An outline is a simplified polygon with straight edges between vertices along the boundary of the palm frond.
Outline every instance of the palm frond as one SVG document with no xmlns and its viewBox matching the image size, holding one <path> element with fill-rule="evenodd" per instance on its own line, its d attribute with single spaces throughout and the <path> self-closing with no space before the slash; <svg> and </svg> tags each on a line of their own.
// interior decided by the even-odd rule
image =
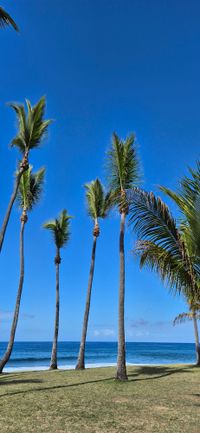
<svg viewBox="0 0 200 433">
<path fill-rule="evenodd" d="M 0 8 L 0 27 L 4 27 L 9 26 L 11 25 L 18 33 L 19 29 L 17 25 L 11 16 L 1 7 Z"/>
<path fill-rule="evenodd" d="M 190 275 L 185 268 L 183 261 L 176 260 L 173 255 L 164 248 L 150 241 L 146 240 L 138 240 L 136 244 L 134 252 L 140 259 L 140 268 L 147 267 L 152 271 L 155 271 L 159 275 L 161 279 L 167 286 L 171 290 L 179 293 L 182 292 L 187 298 L 191 293 L 191 279 Z"/>
<path fill-rule="evenodd" d="M 181 231 L 187 240 L 188 248 L 190 254 L 195 262 L 196 267 L 199 268 L 199 274 L 200 272 L 200 217 L 199 219 L 200 213 L 200 163 L 198 160 L 195 169 L 189 169 L 190 177 L 186 176 L 180 181 L 181 182 L 177 193 L 168 188 L 160 187 L 161 190 L 177 204 L 184 218 L 181 223 L 180 228 Z"/>
<path fill-rule="evenodd" d="M 136 150 L 135 138 L 134 134 L 129 135 L 125 140 L 120 139 L 116 133 L 113 132 L 111 149 L 108 152 L 107 171 L 108 169 L 108 180 L 110 189 L 113 190 L 120 195 L 120 192 L 128 190 L 134 186 L 138 185 L 140 179 L 139 162 Z"/>
<path fill-rule="evenodd" d="M 182 313 L 175 317 L 174 322 L 173 320 L 173 324 L 174 326 L 178 324 L 184 323 L 184 322 L 193 320 L 194 315 L 192 314 L 194 313 L 189 312 L 185 312 L 183 313 Z M 198 319 L 199 319 L 199 317 L 195 317 Z"/>
<path fill-rule="evenodd" d="M 176 222 L 172 216 L 166 204 L 158 197 L 156 198 L 152 191 L 151 194 L 136 188 L 129 194 L 130 204 L 129 212 L 130 212 L 129 224 L 136 232 L 139 238 L 147 239 L 166 249 L 166 251 L 172 254 L 178 260 L 182 260 L 182 256 L 180 238 Z"/>
<path fill-rule="evenodd" d="M 32 167 L 30 166 L 29 165 L 29 169 L 24 172 L 21 177 L 17 196 L 17 200 L 19 205 L 22 209 L 26 208 L 27 211 L 31 211 L 32 209 L 38 202 L 40 200 L 44 182 L 45 170 L 45 168 L 40 168 L 37 172 L 33 173 L 32 171 Z"/>
<path fill-rule="evenodd" d="M 53 236 L 54 241 L 57 248 L 61 248 L 65 246 L 69 240 L 70 236 L 70 229 L 69 231 L 70 224 L 70 220 L 72 217 L 68 214 L 66 210 L 65 209 L 60 213 L 59 217 L 44 224 L 43 223 L 43 228 L 50 230 Z"/>
<path fill-rule="evenodd" d="M 113 195 L 110 191 L 106 194 L 105 194 L 103 185 L 102 184 L 98 178 L 96 180 L 92 181 L 89 183 L 85 184 L 87 203 L 88 214 L 95 220 L 99 218 L 104 218 L 106 217 L 109 210 L 113 204 Z"/>
<path fill-rule="evenodd" d="M 15 104 L 13 103 L 9 105 L 15 110 L 17 116 L 18 126 L 18 132 L 11 142 L 11 146 L 16 146 L 23 154 L 31 149 L 35 148 L 39 146 L 47 131 L 49 124 L 53 121 L 49 120 L 44 120 L 44 118 L 46 103 L 45 97 L 42 97 L 36 105 L 32 107 L 30 101 L 26 100 L 27 114 L 26 113 L 24 105 L 20 104 Z"/>
</svg>

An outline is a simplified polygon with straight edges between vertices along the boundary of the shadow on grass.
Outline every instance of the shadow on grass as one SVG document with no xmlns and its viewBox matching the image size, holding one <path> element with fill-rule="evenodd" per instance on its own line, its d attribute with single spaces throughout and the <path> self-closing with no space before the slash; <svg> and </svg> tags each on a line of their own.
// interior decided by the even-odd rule
<svg viewBox="0 0 200 433">
<path fill-rule="evenodd" d="M 2 380 L 0 378 L 0 386 L 3 385 L 16 385 L 20 384 L 37 383 L 43 383 L 43 380 L 37 379 L 22 379 Z"/>
<path fill-rule="evenodd" d="M 141 366 L 135 367 L 136 371 L 128 374 L 129 380 L 126 384 L 130 384 L 136 381 L 156 380 L 175 374 L 185 372 L 190 373 L 195 366 L 189 366 L 177 368 L 170 367 L 164 366 L 155 366 L 151 367 L 145 366 Z M 108 378 L 99 379 L 90 381 L 88 380 L 80 382 L 62 385 L 49 386 L 45 387 L 35 388 L 11 392 L 0 395 L 0 398 L 7 396 L 15 395 L 24 394 L 32 392 L 38 392 L 56 390 L 67 388 L 75 387 L 109 381 L 113 383 L 122 385 L 125 383 L 121 382 L 115 381 L 113 376 Z M 15 385 L 22 383 L 41 383 L 45 381 L 38 379 L 32 379 L 16 380 L 12 379 L 11 381 L 7 380 L 3 381 L 0 378 L 0 388 L 2 383 L 3 385 L 10 384 Z M 141 375 L 148 377 L 137 377 Z M 67 373 L 66 376 L 67 379 Z"/>
<path fill-rule="evenodd" d="M 185 372 L 191 372 L 191 369 L 196 368 L 195 366 L 186 366 L 178 368 L 169 367 L 165 366 L 155 366 L 151 367 L 147 366 L 138 366 L 136 372 L 128 374 L 129 380 L 132 381 L 153 380 L 158 379 L 175 374 Z M 150 376 L 148 377 L 137 378 L 134 376 L 139 376 L 141 375 Z M 132 378 L 133 376 L 133 379 L 129 379 Z"/>
<path fill-rule="evenodd" d="M 62 385 L 49 386 L 47 387 L 35 388 L 22 391 L 11 392 L 0 395 L 0 398 L 7 396 L 14 395 L 23 394 L 33 392 L 47 391 L 51 390 L 67 388 L 80 386 L 83 385 L 91 384 L 100 382 L 111 381 L 113 380 L 113 377 L 109 378 L 107 378 L 90 381 L 80 382 L 70 384 Z M 0 388 L 1 386 L 1 380 L 0 382 Z M 16 381 L 15 383 L 17 383 Z"/>
</svg>

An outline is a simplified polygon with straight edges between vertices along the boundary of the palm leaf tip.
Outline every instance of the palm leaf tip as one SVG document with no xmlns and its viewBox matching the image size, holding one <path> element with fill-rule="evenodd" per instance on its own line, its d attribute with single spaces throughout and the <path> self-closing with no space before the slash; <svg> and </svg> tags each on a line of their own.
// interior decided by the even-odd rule
<svg viewBox="0 0 200 433">
<path fill-rule="evenodd" d="M 15 30 L 15 31 L 19 32 L 19 29 L 17 25 L 11 16 L 1 7 L 0 8 L 0 27 L 3 27 L 11 25 Z"/>
</svg>

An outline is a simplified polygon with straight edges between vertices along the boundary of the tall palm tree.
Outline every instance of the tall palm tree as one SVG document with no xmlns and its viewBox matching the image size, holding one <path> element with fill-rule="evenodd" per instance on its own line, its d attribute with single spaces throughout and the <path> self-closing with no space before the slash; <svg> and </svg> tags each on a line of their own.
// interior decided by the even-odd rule
<svg viewBox="0 0 200 433">
<path fill-rule="evenodd" d="M 196 318 L 195 305 L 198 303 L 200 282 L 198 269 L 189 253 L 188 246 L 189 240 L 182 234 L 182 224 L 180 228 L 174 219 L 165 203 L 160 198 L 156 198 L 153 193 L 147 193 L 143 191 L 135 190 L 132 194 L 132 201 L 130 205 L 130 224 L 132 224 L 140 239 L 136 245 L 136 251 L 140 257 L 140 267 L 147 266 L 158 273 L 163 281 L 167 283 L 168 287 L 184 295 L 193 313 L 193 319 L 196 330 Z M 199 343 L 196 339 L 197 363 L 198 361 Z M 198 336 L 195 333 L 195 338 Z"/>
<path fill-rule="evenodd" d="M 118 206 L 119 212 L 121 217 L 120 226 L 119 251 L 120 257 L 120 272 L 119 289 L 118 334 L 118 351 L 117 364 L 116 379 L 122 380 L 127 380 L 126 362 L 125 343 L 124 309 L 125 291 L 125 264 L 124 241 L 125 224 L 127 216 L 129 212 L 128 197 L 128 192 L 138 184 L 139 177 L 139 165 L 136 150 L 135 141 L 135 137 L 132 133 L 124 140 L 118 137 L 118 136 L 115 132 L 112 137 L 112 143 L 111 148 L 108 153 L 108 169 L 109 177 L 108 175 L 109 186 L 115 195 L 115 201 Z"/>
<path fill-rule="evenodd" d="M 28 215 L 27 215 L 38 202 L 40 198 L 42 190 L 44 179 L 45 170 L 46 169 L 42 168 L 35 173 L 32 172 L 32 167 L 29 167 L 27 171 L 23 173 L 21 177 L 17 197 L 20 207 L 22 211 L 20 219 L 21 220 L 20 237 L 20 275 L 18 289 L 15 306 L 11 328 L 10 337 L 5 353 L 3 357 L 0 361 L 0 373 L 2 373 L 4 367 L 9 360 L 12 352 L 19 315 L 20 306 L 23 287 L 24 279 L 24 233 L 25 225 L 28 219 Z"/>
<path fill-rule="evenodd" d="M 1 7 L 0 8 L 0 27 L 10 26 L 11 25 L 18 33 L 19 29 L 17 25 L 10 15 Z"/>
<path fill-rule="evenodd" d="M 0 233 L 0 252 L 1 252 L 7 227 L 14 202 L 16 198 L 20 182 L 21 177 L 26 170 L 28 169 L 29 165 L 28 158 L 30 150 L 39 147 L 43 137 L 47 131 L 48 126 L 51 122 L 51 120 L 44 120 L 44 118 L 46 103 L 45 97 L 42 97 L 36 105 L 32 107 L 30 101 L 26 100 L 27 110 L 27 115 L 24 106 L 25 105 L 11 104 L 11 108 L 12 107 L 16 113 L 18 122 L 18 132 L 16 136 L 11 142 L 11 146 L 16 146 L 22 155 L 22 158 L 16 178 L 14 188 L 8 206 L 2 226 Z"/>
<path fill-rule="evenodd" d="M 59 268 L 61 261 L 60 253 L 60 249 L 66 245 L 69 240 L 70 234 L 69 228 L 71 216 L 68 215 L 66 210 L 64 210 L 60 213 L 59 217 L 44 224 L 43 227 L 51 231 L 52 233 L 56 249 L 56 255 L 54 260 L 56 268 L 56 308 L 55 319 L 54 336 L 52 348 L 51 360 L 50 365 L 50 369 L 57 369 L 57 347 L 59 327 L 59 307 L 60 303 L 59 294 Z"/>
<path fill-rule="evenodd" d="M 87 332 L 89 315 L 91 299 L 91 295 L 93 280 L 95 263 L 96 247 L 97 239 L 100 233 L 99 222 L 99 218 L 105 218 L 112 204 L 112 195 L 110 192 L 106 194 L 105 193 L 102 185 L 98 178 L 96 180 L 89 183 L 85 185 L 86 190 L 86 194 L 88 213 L 91 218 L 92 218 L 94 226 L 93 227 L 93 241 L 91 261 L 86 301 L 82 332 L 82 334 L 79 352 L 76 369 L 85 369 L 85 348 Z"/>
</svg>

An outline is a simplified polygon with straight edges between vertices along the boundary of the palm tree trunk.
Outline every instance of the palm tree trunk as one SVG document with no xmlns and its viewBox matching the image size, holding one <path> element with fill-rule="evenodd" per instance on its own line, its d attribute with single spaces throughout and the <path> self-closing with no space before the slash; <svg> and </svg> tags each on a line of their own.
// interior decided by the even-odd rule
<svg viewBox="0 0 200 433">
<path fill-rule="evenodd" d="M 194 329 L 195 337 L 196 354 L 196 365 L 199 366 L 200 366 L 200 350 L 199 337 L 197 321 L 196 314 L 194 311 L 193 316 Z"/>
<path fill-rule="evenodd" d="M 92 253 L 90 270 L 89 277 L 87 293 L 85 310 L 83 323 L 82 334 L 78 358 L 77 362 L 76 369 L 84 369 L 85 367 L 85 347 L 87 332 L 89 315 L 91 298 L 91 294 L 93 278 L 94 274 L 95 258 L 96 248 L 97 236 L 93 236 L 93 242 Z"/>
<path fill-rule="evenodd" d="M 61 262 L 59 249 L 58 248 L 57 253 L 55 258 L 56 272 L 56 305 L 55 318 L 54 337 L 52 348 L 51 360 L 50 365 L 50 369 L 52 370 L 57 369 L 57 344 L 58 340 L 59 322 L 59 310 L 60 306 L 59 293 L 59 268 L 60 262 Z"/>
<path fill-rule="evenodd" d="M 11 329 L 9 342 L 5 353 L 3 357 L 0 361 L 0 373 L 2 373 L 4 367 L 9 360 L 11 355 L 14 343 L 16 330 L 18 321 L 20 305 L 23 286 L 24 278 L 24 232 L 25 224 L 27 220 L 27 217 L 21 217 L 20 241 L 20 276 L 18 290 L 15 307 L 13 319 Z"/>
<path fill-rule="evenodd" d="M 20 180 L 22 174 L 20 173 L 17 177 L 15 183 L 14 189 L 9 203 L 8 206 L 4 220 L 2 226 L 0 233 L 0 252 L 1 252 L 3 244 L 6 231 L 10 216 L 12 208 L 16 198 L 19 186 Z"/>
<path fill-rule="evenodd" d="M 118 318 L 118 349 L 117 366 L 116 379 L 123 381 L 128 380 L 126 369 L 126 363 L 125 340 L 125 336 L 124 315 L 124 311 L 125 289 L 125 265 L 124 242 L 124 238 L 125 224 L 126 214 L 122 210 L 121 214 L 120 231 L 119 247 L 120 255 L 120 271 L 119 294 Z"/>
<path fill-rule="evenodd" d="M 7 227 L 12 209 L 14 203 L 16 198 L 20 182 L 21 177 L 23 173 L 27 170 L 29 165 L 28 162 L 28 152 L 25 152 L 24 156 L 20 165 L 20 168 L 17 176 L 16 179 L 13 192 L 10 199 L 4 220 L 2 226 L 0 233 L 0 252 L 1 252 Z"/>
</svg>

